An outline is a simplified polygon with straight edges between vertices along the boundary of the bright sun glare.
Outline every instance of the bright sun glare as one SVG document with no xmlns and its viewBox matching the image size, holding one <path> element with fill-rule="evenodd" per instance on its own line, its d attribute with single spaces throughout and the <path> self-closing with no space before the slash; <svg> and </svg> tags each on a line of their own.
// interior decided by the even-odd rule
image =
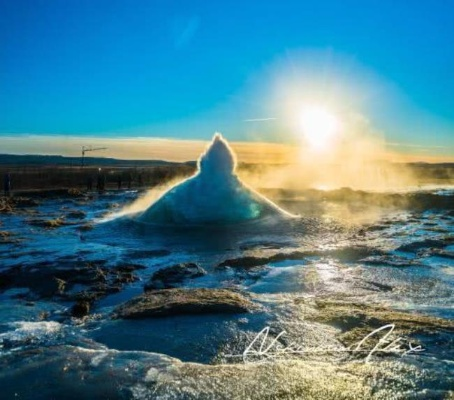
<svg viewBox="0 0 454 400">
<path fill-rule="evenodd" d="M 326 150 L 332 146 L 333 140 L 338 132 L 339 126 L 339 121 L 335 116 L 323 108 L 319 107 L 311 107 L 303 110 L 301 117 L 301 124 L 305 138 L 310 147 L 316 150 Z"/>
</svg>

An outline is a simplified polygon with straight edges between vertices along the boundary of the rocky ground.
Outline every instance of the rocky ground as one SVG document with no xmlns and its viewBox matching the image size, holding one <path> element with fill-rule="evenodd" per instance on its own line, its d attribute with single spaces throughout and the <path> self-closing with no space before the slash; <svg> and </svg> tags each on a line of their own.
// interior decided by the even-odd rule
<svg viewBox="0 0 454 400">
<path fill-rule="evenodd" d="M 75 190 L 37 196 L 0 199 L 0 343 L 1 381 L 6 394 L 18 391 L 27 399 L 39 385 L 40 367 L 68 393 L 97 393 L 110 393 L 112 398 L 290 398 L 410 398 L 414 392 L 419 398 L 452 399 L 454 383 L 448 369 L 454 356 L 452 302 L 454 298 L 452 208 L 445 199 L 429 200 L 431 207 L 419 212 L 407 198 L 408 208 L 382 209 L 375 220 L 352 224 L 324 215 L 302 219 L 280 228 L 267 226 L 262 232 L 249 232 L 244 227 L 238 232 L 168 232 L 163 228 L 151 229 L 123 220 L 99 224 L 100 220 L 141 195 L 136 192 L 87 193 Z M 375 329 L 393 323 L 393 338 L 401 338 L 401 346 L 422 345 L 426 352 L 402 358 L 377 352 L 372 363 L 364 363 L 364 356 L 351 352 L 355 345 Z M 303 345 L 306 350 L 321 347 L 342 351 L 300 355 L 286 354 L 277 361 L 262 355 L 252 362 L 242 363 L 241 354 L 264 327 L 269 327 L 268 345 L 277 338 L 279 352 L 289 346 Z M 374 336 L 366 345 L 371 351 L 382 336 Z M 42 399 L 57 395 L 51 388 L 42 390 Z M 327 209 L 335 204 L 336 194 L 330 194 Z M 118 384 L 104 383 L 109 373 Z M 31 381 L 30 388 L 21 388 L 20 381 Z M 297 200 L 286 198 L 295 207 Z M 350 193 L 362 199 L 367 195 Z"/>
</svg>

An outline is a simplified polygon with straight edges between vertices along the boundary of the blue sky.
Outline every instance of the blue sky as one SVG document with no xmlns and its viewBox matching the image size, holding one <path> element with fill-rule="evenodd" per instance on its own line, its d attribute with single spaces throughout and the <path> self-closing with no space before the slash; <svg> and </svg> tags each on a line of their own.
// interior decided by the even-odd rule
<svg viewBox="0 0 454 400">
<path fill-rule="evenodd" d="M 384 133 L 388 142 L 400 145 L 445 147 L 454 155 L 454 1 L 363 1 L 300 1 L 277 1 L 67 0 L 0 0 L 0 136 L 23 133 L 111 136 L 153 136 L 192 139 L 208 139 L 215 130 L 221 130 L 232 140 L 291 141 L 280 85 L 293 87 L 304 93 L 307 85 L 312 85 L 310 93 L 316 97 L 332 94 L 335 86 L 343 86 L 336 94 L 336 104 L 349 103 L 352 112 L 364 115 L 377 130 Z M 251 123 L 244 120 L 271 117 L 277 120 Z"/>
</svg>

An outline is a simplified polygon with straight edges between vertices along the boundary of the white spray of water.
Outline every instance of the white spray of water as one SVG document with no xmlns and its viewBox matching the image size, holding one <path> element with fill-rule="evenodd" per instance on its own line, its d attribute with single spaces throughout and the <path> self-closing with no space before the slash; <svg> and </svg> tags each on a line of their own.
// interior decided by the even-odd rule
<svg viewBox="0 0 454 400">
<path fill-rule="evenodd" d="M 219 134 L 215 134 L 211 143 L 205 152 L 200 157 L 198 163 L 198 172 L 190 178 L 171 188 L 149 206 L 144 212 L 140 213 L 137 217 L 140 222 L 164 224 L 226 224 L 254 220 L 269 215 L 291 216 L 289 214 L 239 180 L 235 173 L 236 163 L 235 155 L 225 139 Z"/>
<path fill-rule="evenodd" d="M 142 212 L 158 200 L 171 188 L 178 184 L 181 180 L 175 179 L 165 183 L 166 184 L 159 185 L 147 191 L 132 203 L 125 206 L 119 211 L 112 212 L 98 220 L 97 223 L 102 223 L 111 221 L 120 217 L 131 216 L 138 213 Z"/>
<path fill-rule="evenodd" d="M 62 325 L 60 323 L 52 321 L 26 322 L 28 321 L 17 321 L 8 325 L 16 329 L 0 334 L 0 343 L 5 342 L 5 340 L 22 341 L 32 339 L 44 339 L 50 337 L 58 332 L 62 329 Z"/>
</svg>

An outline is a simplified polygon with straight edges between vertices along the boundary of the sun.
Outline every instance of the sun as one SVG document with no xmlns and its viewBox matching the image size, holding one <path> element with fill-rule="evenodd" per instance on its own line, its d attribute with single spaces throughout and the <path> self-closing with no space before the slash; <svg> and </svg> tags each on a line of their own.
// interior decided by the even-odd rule
<svg viewBox="0 0 454 400">
<path fill-rule="evenodd" d="M 305 140 L 312 149 L 317 150 L 326 150 L 332 147 L 333 142 L 339 130 L 339 122 L 335 115 L 334 115 L 322 107 L 313 106 L 304 109 L 301 115 L 300 120 Z"/>
</svg>

